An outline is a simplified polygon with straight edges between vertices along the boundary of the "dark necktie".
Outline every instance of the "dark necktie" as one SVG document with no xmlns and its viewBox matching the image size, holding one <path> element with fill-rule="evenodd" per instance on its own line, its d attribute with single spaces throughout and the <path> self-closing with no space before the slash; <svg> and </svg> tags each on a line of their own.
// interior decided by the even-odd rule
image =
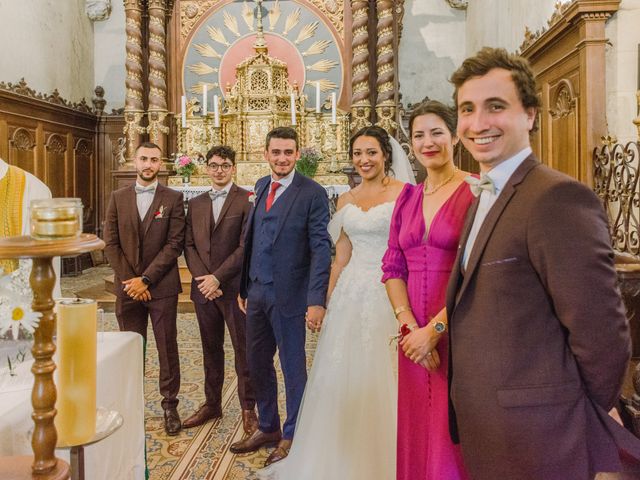
<svg viewBox="0 0 640 480">
<path fill-rule="evenodd" d="M 481 174 L 480 179 L 472 176 L 465 177 L 465 181 L 470 185 L 470 189 L 473 195 L 477 197 L 481 194 L 482 190 L 485 190 L 493 194 L 496 192 L 495 186 L 493 180 L 489 176 L 485 174 Z"/>
<path fill-rule="evenodd" d="M 278 182 L 274 182 L 272 183 L 271 184 L 270 191 L 267 198 L 266 203 L 266 211 L 268 212 L 272 206 L 273 202 L 274 202 L 277 189 L 282 185 Z"/>
</svg>

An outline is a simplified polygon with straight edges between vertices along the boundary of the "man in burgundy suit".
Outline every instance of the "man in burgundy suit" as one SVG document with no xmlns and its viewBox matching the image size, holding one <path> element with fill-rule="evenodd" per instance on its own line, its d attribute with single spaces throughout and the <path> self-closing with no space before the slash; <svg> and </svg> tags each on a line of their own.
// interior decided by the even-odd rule
<svg viewBox="0 0 640 480">
<path fill-rule="evenodd" d="M 224 376 L 224 324 L 228 327 L 235 354 L 235 368 L 238 380 L 238 395 L 242 410 L 243 428 L 248 435 L 252 434 L 257 427 L 257 417 L 255 413 L 255 399 L 249 376 L 246 358 L 246 316 L 240 310 L 236 300 L 239 290 L 243 254 L 242 233 L 250 209 L 249 192 L 235 185 L 232 180 L 236 170 L 234 150 L 226 146 L 215 146 L 206 154 L 208 174 L 212 183 L 212 190 L 190 200 L 186 223 L 185 257 L 192 276 L 191 298 L 194 303 L 202 341 L 205 376 L 205 403 L 182 424 L 184 428 L 196 427 L 222 415 L 221 399 Z"/>
<path fill-rule="evenodd" d="M 640 442 L 607 414 L 617 400 L 630 353 L 629 328 L 618 289 L 606 216 L 599 199 L 587 186 L 540 163 L 531 150 L 529 134 L 534 128 L 540 103 L 534 75 L 526 60 L 501 49 L 485 48 L 469 59 L 452 75 L 458 116 L 458 137 L 480 165 L 481 179 L 468 179 L 479 198 L 472 205 L 461 237 L 456 269 L 452 271 L 447 298 L 450 332 L 450 423 L 453 440 L 459 440 L 469 476 L 475 480 L 515 479 L 522 480 L 588 480 L 598 472 L 621 471 L 624 457 L 639 458 Z"/>
<path fill-rule="evenodd" d="M 183 249 L 185 221 L 182 194 L 158 183 L 157 175 L 162 164 L 161 151 L 157 145 L 146 142 L 137 147 L 134 163 L 137 173 L 136 183 L 113 192 L 107 209 L 104 233 L 105 253 L 115 273 L 116 315 L 120 330 L 138 332 L 146 342 L 147 324 L 150 317 L 157 346 L 160 366 L 159 387 L 163 400 L 165 432 L 169 435 L 177 435 L 182 428 L 177 410 L 180 375 L 176 325 L 178 295 L 181 291 L 177 260 Z"/>
</svg>

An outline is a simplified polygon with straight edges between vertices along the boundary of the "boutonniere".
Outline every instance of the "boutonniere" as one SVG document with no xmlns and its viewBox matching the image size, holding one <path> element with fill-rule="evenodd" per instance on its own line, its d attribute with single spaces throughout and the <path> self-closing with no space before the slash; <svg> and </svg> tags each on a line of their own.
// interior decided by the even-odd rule
<svg viewBox="0 0 640 480">
<path fill-rule="evenodd" d="M 248 196 L 248 200 L 253 206 L 255 203 L 255 193 L 253 192 L 249 192 Z"/>
<path fill-rule="evenodd" d="M 163 217 L 164 212 L 165 208 L 163 204 L 162 206 L 160 206 L 159 210 L 154 213 L 154 219 L 164 218 Z"/>
</svg>

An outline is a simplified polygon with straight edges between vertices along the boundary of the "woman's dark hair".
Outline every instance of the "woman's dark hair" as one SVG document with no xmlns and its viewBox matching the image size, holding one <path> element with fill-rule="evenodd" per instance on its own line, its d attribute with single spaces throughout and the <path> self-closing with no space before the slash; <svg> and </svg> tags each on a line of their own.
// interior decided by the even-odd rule
<svg viewBox="0 0 640 480">
<path fill-rule="evenodd" d="M 381 127 L 373 125 L 373 126 L 364 127 L 355 133 L 350 139 L 349 152 L 350 159 L 353 157 L 353 146 L 356 139 L 363 136 L 374 137 L 378 142 L 385 158 L 384 165 L 384 171 L 386 176 L 391 171 L 392 155 L 392 147 L 389 138 L 389 134 Z"/>
<path fill-rule="evenodd" d="M 443 120 L 452 136 L 456 136 L 457 116 L 455 109 L 435 100 L 427 100 L 414 107 L 411 113 L 409 121 L 409 126 L 410 138 L 413 133 L 413 124 L 415 119 L 419 116 L 430 114 L 434 114 Z"/>
</svg>

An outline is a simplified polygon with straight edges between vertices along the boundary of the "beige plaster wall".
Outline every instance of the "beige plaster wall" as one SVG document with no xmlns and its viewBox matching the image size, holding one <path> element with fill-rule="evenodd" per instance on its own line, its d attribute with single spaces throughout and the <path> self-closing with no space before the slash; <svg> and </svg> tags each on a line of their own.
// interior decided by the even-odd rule
<svg viewBox="0 0 640 480">
<path fill-rule="evenodd" d="M 9 82 L 18 82 L 23 76 L 30 87 L 41 93 L 51 93 L 56 87 L 63 98 L 75 102 L 85 97 L 89 103 L 93 93 L 94 83 L 93 34 L 92 24 L 85 13 L 85 0 L 0 0 L 0 81 Z"/>
<path fill-rule="evenodd" d="M 640 55 L 640 0 L 622 0 L 619 11 L 608 20 L 605 29 L 605 33 L 610 43 L 607 48 L 606 56 L 607 120 L 609 133 L 617 136 L 619 142 L 623 143 L 640 140 L 637 130 L 632 121 L 638 115 L 636 93 L 640 88 L 639 69 Z"/>
<path fill-rule="evenodd" d="M 111 4 L 112 8 L 110 17 L 106 20 L 94 22 L 94 34 L 95 84 L 104 87 L 106 103 L 105 111 L 109 112 L 113 109 L 123 108 L 125 100 L 125 85 L 126 71 L 125 67 L 126 51 L 126 40 L 124 4 L 123 0 L 112 0 Z"/>
</svg>

